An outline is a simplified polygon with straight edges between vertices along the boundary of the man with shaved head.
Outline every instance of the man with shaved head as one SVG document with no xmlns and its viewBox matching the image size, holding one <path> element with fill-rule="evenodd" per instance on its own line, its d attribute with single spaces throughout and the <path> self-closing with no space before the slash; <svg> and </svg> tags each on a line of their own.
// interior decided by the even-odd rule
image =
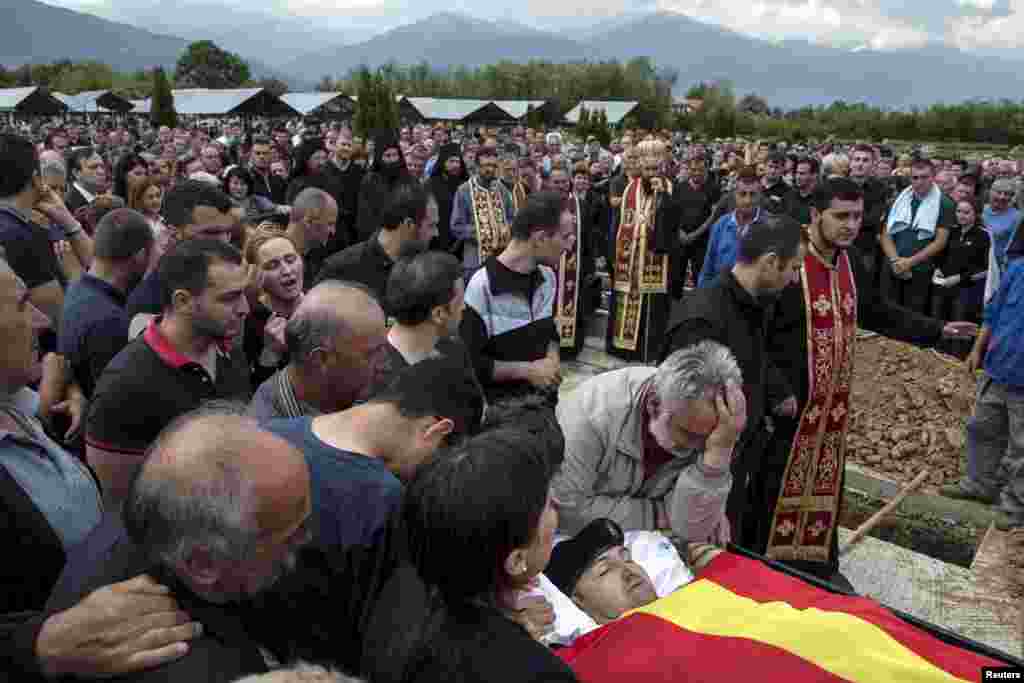
<svg viewBox="0 0 1024 683">
<path fill-rule="evenodd" d="M 247 413 L 258 419 L 312 416 L 348 409 L 364 393 L 371 379 L 371 362 L 386 343 L 385 315 L 375 296 L 363 285 L 350 282 L 328 280 L 317 285 L 307 293 L 287 323 L 285 336 L 290 362 L 261 385 L 256 392 Z"/>
<path fill-rule="evenodd" d="M 169 425 L 152 446 L 126 498 L 123 510 L 123 527 L 115 544 L 92 536 L 85 541 L 101 552 L 82 552 L 72 557 L 66 570 L 88 578 L 73 584 L 59 584 L 47 607 L 57 610 L 67 609 L 95 589 L 146 572 L 166 585 L 177 604 L 203 625 L 202 635 L 191 643 L 187 655 L 162 667 L 120 679 L 136 681 L 230 681 L 240 676 L 268 671 L 259 643 L 244 620 L 252 618 L 251 603 L 297 567 L 300 549 L 312 539 L 309 527 L 312 505 L 309 469 L 302 454 L 281 438 L 260 429 L 254 420 L 234 414 L 220 405 L 188 413 Z"/>
</svg>

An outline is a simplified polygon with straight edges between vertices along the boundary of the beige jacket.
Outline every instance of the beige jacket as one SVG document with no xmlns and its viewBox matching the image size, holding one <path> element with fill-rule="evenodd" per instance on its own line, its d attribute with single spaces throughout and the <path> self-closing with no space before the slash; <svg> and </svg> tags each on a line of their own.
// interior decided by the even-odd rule
<svg viewBox="0 0 1024 683">
<path fill-rule="evenodd" d="M 636 366 L 602 373 L 586 381 L 559 401 L 556 411 L 566 442 L 564 465 L 553 481 L 553 492 L 559 504 L 559 532 L 573 535 L 594 519 L 609 518 L 620 524 L 624 530 L 656 528 L 655 502 L 666 499 L 674 533 L 689 541 L 700 542 L 716 538 L 716 532 L 725 521 L 725 504 L 732 482 L 730 471 L 706 467 L 698 450 L 662 465 L 652 476 L 645 480 L 642 453 L 642 432 L 646 420 L 642 414 L 640 397 L 656 371 L 654 367 Z"/>
</svg>

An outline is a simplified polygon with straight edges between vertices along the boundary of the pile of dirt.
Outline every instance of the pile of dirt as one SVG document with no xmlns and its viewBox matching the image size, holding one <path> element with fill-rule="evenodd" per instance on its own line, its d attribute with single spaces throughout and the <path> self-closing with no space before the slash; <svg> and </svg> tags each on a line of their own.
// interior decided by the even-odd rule
<svg viewBox="0 0 1024 683">
<path fill-rule="evenodd" d="M 964 441 L 964 425 L 973 408 L 976 380 L 956 358 L 876 336 L 859 340 L 856 353 L 850 429 L 847 442 L 847 460 L 895 481 L 908 482 L 926 467 L 932 471 L 921 491 L 932 492 L 940 485 L 956 482 L 961 477 Z"/>
</svg>

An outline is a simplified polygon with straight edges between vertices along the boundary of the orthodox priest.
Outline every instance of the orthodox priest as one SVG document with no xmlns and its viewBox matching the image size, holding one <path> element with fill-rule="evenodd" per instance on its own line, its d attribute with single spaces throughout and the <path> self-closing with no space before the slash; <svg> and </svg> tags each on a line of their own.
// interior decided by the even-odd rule
<svg viewBox="0 0 1024 683">
<path fill-rule="evenodd" d="M 669 253 L 675 245 L 679 221 L 670 181 L 657 174 L 664 155 L 664 144 L 655 140 L 645 140 L 635 147 L 640 159 L 641 174 L 627 182 L 619 208 L 620 216 L 613 247 L 612 280 L 609 322 L 606 343 L 608 353 L 631 362 L 655 362 L 667 329 L 670 307 L 668 294 L 669 276 Z"/>
<path fill-rule="evenodd" d="M 551 170 L 550 180 L 552 187 L 562 198 L 565 209 L 572 217 L 574 225 L 575 245 L 562 253 L 556 273 L 557 296 L 554 319 L 559 338 L 560 355 L 564 359 L 575 358 L 583 347 L 585 339 L 585 321 L 593 309 L 593 287 L 596 283 L 595 274 L 595 256 L 592 236 L 588 229 L 586 206 L 575 191 L 568 172 L 564 166 L 557 165 Z"/>
<path fill-rule="evenodd" d="M 455 254 L 461 250 L 464 273 L 467 283 L 478 267 L 491 257 L 501 253 L 511 240 L 511 224 L 514 216 L 512 194 L 497 178 L 498 160 L 497 148 L 481 147 L 477 155 L 477 173 L 460 186 L 454 197 L 450 223 L 452 239 L 456 241 Z"/>
<path fill-rule="evenodd" d="M 753 469 L 745 487 L 749 505 L 742 529 L 732 530 L 736 543 L 846 588 L 850 586 L 838 572 L 838 518 L 843 496 L 846 439 L 851 409 L 851 387 L 858 326 L 892 338 L 930 347 L 942 337 L 960 338 L 977 332 L 972 323 L 947 323 L 917 314 L 881 298 L 853 245 L 859 233 L 865 208 L 861 186 L 843 177 L 822 182 L 812 200 L 808 247 L 799 281 L 782 292 L 767 339 L 766 352 L 784 381 L 780 395 L 788 396 L 773 408 L 775 430 L 757 469 Z"/>
</svg>

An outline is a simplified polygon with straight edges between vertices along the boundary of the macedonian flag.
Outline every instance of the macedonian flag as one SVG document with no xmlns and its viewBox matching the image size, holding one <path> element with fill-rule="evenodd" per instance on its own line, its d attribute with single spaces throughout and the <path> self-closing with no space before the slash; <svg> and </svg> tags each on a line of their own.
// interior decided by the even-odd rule
<svg viewBox="0 0 1024 683">
<path fill-rule="evenodd" d="M 985 657 L 968 648 L 947 643 L 914 626 L 871 599 L 835 594 L 773 569 L 759 561 L 724 552 L 713 560 L 694 582 L 583 637 L 559 653 L 584 683 L 605 683 L 775 681 L 790 683 L 847 681 L 861 683 L 901 682 L 979 681 L 982 666 L 1004 666 L 1008 663 Z"/>
</svg>

